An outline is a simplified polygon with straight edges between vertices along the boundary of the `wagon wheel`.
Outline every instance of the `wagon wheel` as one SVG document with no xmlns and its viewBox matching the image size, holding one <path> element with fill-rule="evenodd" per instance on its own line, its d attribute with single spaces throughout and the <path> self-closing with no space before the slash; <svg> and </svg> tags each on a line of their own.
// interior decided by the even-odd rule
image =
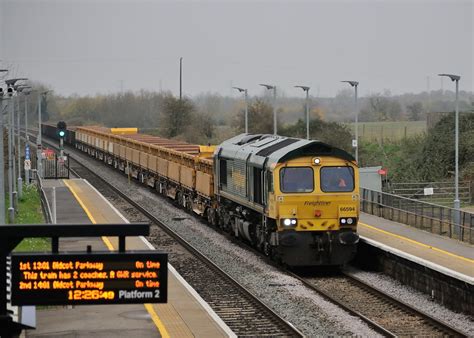
<svg viewBox="0 0 474 338">
<path fill-rule="evenodd" d="M 189 212 L 193 212 L 193 199 L 190 197 L 188 197 L 187 204 L 188 210 Z"/>
<path fill-rule="evenodd" d="M 176 193 L 174 202 L 178 205 L 180 206 L 181 205 L 182 193 L 179 191 L 177 192 Z"/>
</svg>

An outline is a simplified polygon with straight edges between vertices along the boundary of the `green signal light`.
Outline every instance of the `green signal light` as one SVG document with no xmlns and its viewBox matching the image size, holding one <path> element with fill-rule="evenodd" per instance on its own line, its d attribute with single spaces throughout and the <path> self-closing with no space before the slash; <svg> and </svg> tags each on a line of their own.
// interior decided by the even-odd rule
<svg viewBox="0 0 474 338">
<path fill-rule="evenodd" d="M 59 135 L 60 137 L 64 137 L 65 135 L 65 131 L 59 131 Z"/>
</svg>

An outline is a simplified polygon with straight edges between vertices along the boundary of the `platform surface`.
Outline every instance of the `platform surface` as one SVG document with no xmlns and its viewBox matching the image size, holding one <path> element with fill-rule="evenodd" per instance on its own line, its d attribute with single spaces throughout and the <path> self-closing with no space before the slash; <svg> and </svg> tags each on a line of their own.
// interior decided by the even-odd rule
<svg viewBox="0 0 474 338">
<path fill-rule="evenodd" d="M 381 243 L 386 246 L 403 252 L 417 258 L 434 264 L 442 267 L 442 272 L 446 269 L 450 270 L 457 274 L 465 276 L 469 279 L 474 278 L 474 245 L 473 245 L 443 236 L 424 231 L 413 227 L 368 214 L 361 213 L 358 230 L 363 240 L 365 238 Z"/>
<path fill-rule="evenodd" d="M 186 337 L 222 337 L 233 336 L 232 332 L 169 264 L 168 285 L 168 304 L 97 305 L 66 307 L 50 307 L 37 310 L 37 330 L 26 331 L 26 337 Z M 69 180 L 44 180 L 44 189 L 49 202 L 51 202 L 52 187 L 55 187 L 57 204 L 57 223 L 123 223 L 127 221 L 102 195 L 86 181 L 81 179 L 71 179 Z M 116 238 L 103 237 L 101 238 L 80 238 L 60 239 L 59 251 L 84 251 L 88 245 L 92 245 L 92 250 L 115 250 L 118 246 Z M 152 248 L 143 238 L 131 237 L 127 239 L 127 250 L 151 250 Z"/>
</svg>

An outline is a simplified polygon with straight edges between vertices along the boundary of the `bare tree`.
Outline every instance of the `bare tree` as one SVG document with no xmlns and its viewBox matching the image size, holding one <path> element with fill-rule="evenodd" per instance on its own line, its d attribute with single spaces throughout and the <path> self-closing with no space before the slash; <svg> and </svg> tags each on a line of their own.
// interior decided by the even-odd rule
<svg viewBox="0 0 474 338">
<path fill-rule="evenodd" d="M 161 122 L 165 136 L 168 137 L 176 137 L 186 126 L 190 124 L 193 111 L 194 111 L 194 106 L 192 102 L 188 99 L 184 98 L 180 100 L 171 95 L 167 95 L 162 102 L 162 113 Z"/>
<path fill-rule="evenodd" d="M 407 105 L 406 107 L 409 114 L 409 119 L 413 121 L 417 121 L 420 119 L 423 109 L 423 104 L 420 102 L 415 102 L 415 103 Z"/>
<path fill-rule="evenodd" d="M 251 133 L 273 133 L 273 110 L 272 106 L 262 99 L 256 99 L 253 103 L 249 105 L 248 111 L 249 131 Z M 237 117 L 236 125 L 238 130 L 242 132 L 244 131 L 245 119 L 243 111 L 240 111 Z"/>
</svg>

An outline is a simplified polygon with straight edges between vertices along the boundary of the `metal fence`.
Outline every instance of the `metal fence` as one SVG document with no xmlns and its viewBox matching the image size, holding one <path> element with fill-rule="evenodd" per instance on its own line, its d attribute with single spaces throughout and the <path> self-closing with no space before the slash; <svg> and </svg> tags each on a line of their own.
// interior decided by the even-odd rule
<svg viewBox="0 0 474 338">
<path fill-rule="evenodd" d="M 42 159 L 42 163 L 43 179 L 60 179 L 65 178 L 70 179 L 69 159 L 69 155 L 65 153 L 62 157 L 54 153 L 46 158 Z"/>
<path fill-rule="evenodd" d="M 396 195 L 414 199 L 418 199 L 437 204 L 445 204 L 454 201 L 455 191 L 454 181 L 447 181 L 445 182 L 413 182 L 391 183 L 389 192 Z M 472 188 L 473 182 L 469 181 L 459 181 L 459 198 L 461 202 L 470 203 L 473 198 L 473 193 Z"/>
<path fill-rule="evenodd" d="M 37 188 L 40 195 L 41 206 L 42 208 L 43 214 L 45 217 L 46 223 L 52 223 L 52 212 L 45 192 L 43 188 L 43 183 L 41 178 L 40 178 L 36 175 L 36 171 L 34 171 L 34 176 L 36 180 Z"/>
<path fill-rule="evenodd" d="M 395 195 L 361 188 L 361 211 L 370 214 L 397 222 L 401 223 L 434 233 L 473 244 L 474 242 L 474 214 L 430 203 L 424 202 Z M 454 223 L 456 212 L 459 217 L 459 224 Z"/>
</svg>

